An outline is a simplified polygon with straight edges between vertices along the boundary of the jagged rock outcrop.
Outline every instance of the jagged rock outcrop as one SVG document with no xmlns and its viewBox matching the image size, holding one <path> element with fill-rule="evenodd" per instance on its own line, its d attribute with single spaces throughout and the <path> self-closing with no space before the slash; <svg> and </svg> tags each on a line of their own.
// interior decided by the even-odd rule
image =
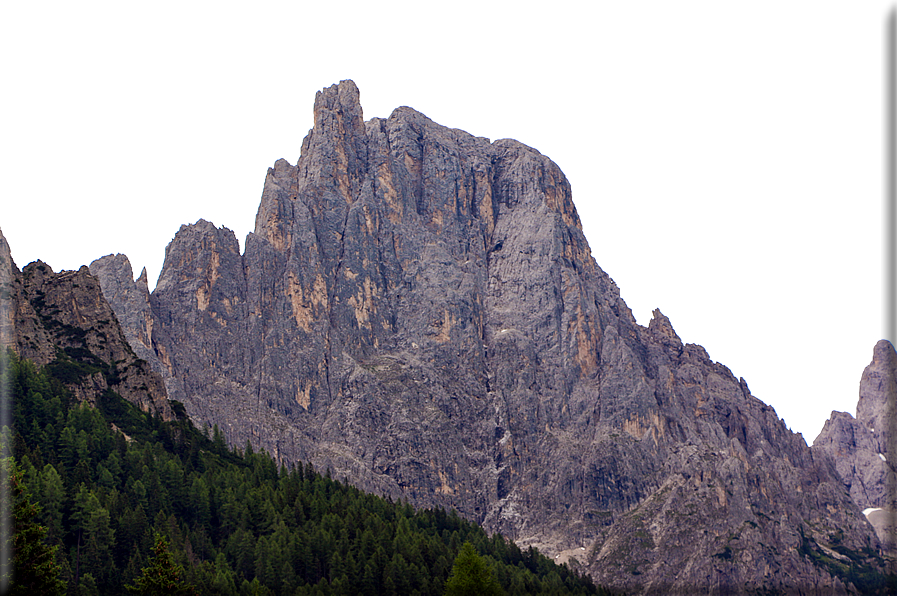
<svg viewBox="0 0 897 596">
<path fill-rule="evenodd" d="M 135 282 L 130 262 L 126 256 L 121 254 L 103 256 L 89 264 L 89 273 L 100 281 L 103 295 L 119 318 L 119 322 L 127 340 L 136 355 L 150 364 L 156 371 L 161 373 L 163 368 L 152 346 L 153 321 L 146 269 L 143 269 L 139 277 Z"/>
<path fill-rule="evenodd" d="M 40 365 L 51 365 L 77 399 L 91 403 L 104 391 L 111 389 L 145 411 L 152 411 L 167 420 L 175 419 L 162 377 L 134 353 L 119 324 L 115 313 L 106 300 L 98 281 L 84 265 L 79 270 L 56 273 L 47 265 L 40 261 L 29 264 L 20 272 L 13 262 L 5 239 L 0 237 L 0 301 L 4 306 L 0 311 L 4 346 L 13 348 L 21 357 L 30 359 Z"/>
<path fill-rule="evenodd" d="M 838 472 L 858 506 L 867 512 L 881 539 L 893 549 L 897 512 L 897 478 L 895 474 L 894 459 L 897 455 L 895 444 L 897 440 L 897 354 L 889 341 L 881 340 L 874 347 L 872 361 L 863 372 L 860 384 L 856 418 L 845 412 L 834 411 L 813 444 L 813 449 L 822 451 L 832 457 Z"/>
<path fill-rule="evenodd" d="M 633 593 L 738 593 L 744 590 L 800 590 L 805 594 L 847 593 L 845 569 L 877 569 L 879 543 L 826 456 L 815 453 L 721 364 L 714 363 L 702 347 L 683 343 L 659 309 L 646 329 L 637 324 L 611 278 L 596 265 L 582 231 L 569 184 L 558 166 L 537 151 L 513 140 L 491 141 L 438 125 L 409 107 L 397 108 L 388 119 L 363 120 L 357 87 L 347 80 L 316 95 L 314 121 L 296 165 L 280 160 L 268 171 L 253 233 L 247 237 L 243 255 L 232 232 L 205 221 L 182 227 L 168 247 L 159 283 L 151 295 L 153 348 L 164 368 L 168 390 L 200 425 L 218 424 L 233 444 L 254 443 L 286 461 L 308 460 L 365 489 L 412 500 L 417 506 L 445 505 L 518 541 L 554 553 L 579 547 L 581 563 L 597 581 Z"/>
<path fill-rule="evenodd" d="M 0 230 L 0 351 L 15 347 L 15 308 L 14 295 L 15 289 L 13 272 L 15 268 L 11 255 L 9 244 Z"/>
<path fill-rule="evenodd" d="M 40 320 L 25 292 L 21 274 L 12 259 L 9 244 L 0 233 L 0 287 L 0 304 L 3 310 L 1 329 L 4 349 L 12 348 L 22 357 L 30 359 L 40 364 L 46 364 L 55 359 L 56 351 L 52 337 Z"/>
</svg>

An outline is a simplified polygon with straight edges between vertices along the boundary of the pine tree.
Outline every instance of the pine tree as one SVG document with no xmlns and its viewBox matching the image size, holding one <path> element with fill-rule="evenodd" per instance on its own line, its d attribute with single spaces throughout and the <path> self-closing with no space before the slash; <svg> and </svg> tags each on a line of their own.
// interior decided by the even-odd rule
<svg viewBox="0 0 897 596">
<path fill-rule="evenodd" d="M 465 542 L 456 558 L 450 575 L 445 586 L 445 596 L 504 596 L 504 591 L 498 583 L 493 570 L 486 560 L 479 556 L 470 542 Z"/>
<path fill-rule="evenodd" d="M 217 593 L 229 595 L 236 594 L 237 591 L 234 572 L 230 567 L 223 552 L 219 552 L 216 557 L 214 565 L 215 574 L 212 587 Z"/>
<path fill-rule="evenodd" d="M 175 563 L 169 549 L 169 541 L 158 532 L 155 536 L 154 557 L 150 566 L 142 569 L 142 574 L 134 584 L 125 586 L 128 592 L 148 596 L 193 596 L 197 594 L 195 588 L 184 581 L 184 570 L 182 566 Z"/>
<path fill-rule="evenodd" d="M 80 579 L 76 592 L 77 596 L 99 596 L 100 592 L 95 579 L 91 573 L 85 573 Z"/>
<path fill-rule="evenodd" d="M 215 424 L 213 434 L 213 447 L 215 452 L 221 455 L 228 453 L 227 446 L 224 437 L 219 428 L 217 424 Z"/>
<path fill-rule="evenodd" d="M 43 510 L 41 516 L 42 521 L 47 525 L 50 541 L 59 542 L 63 538 L 62 525 L 62 513 L 65 496 L 65 489 L 63 481 L 57 471 L 51 464 L 47 463 L 40 474 L 40 500 Z"/>
<path fill-rule="evenodd" d="M 111 585 L 117 571 L 112 556 L 115 544 L 115 532 L 112 528 L 109 512 L 104 508 L 100 507 L 90 513 L 85 525 L 84 540 L 81 556 L 82 569 L 90 571 L 96 580 L 102 587 Z"/>
</svg>

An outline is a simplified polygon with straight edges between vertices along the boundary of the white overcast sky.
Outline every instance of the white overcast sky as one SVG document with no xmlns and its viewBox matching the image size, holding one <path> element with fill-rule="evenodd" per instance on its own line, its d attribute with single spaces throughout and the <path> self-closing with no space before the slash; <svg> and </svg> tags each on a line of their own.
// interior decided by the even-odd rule
<svg viewBox="0 0 897 596">
<path fill-rule="evenodd" d="M 359 86 L 365 117 L 387 117 L 397 106 L 409 105 L 441 124 L 493 139 L 513 137 L 552 158 L 568 176 L 595 260 L 617 283 L 640 324 L 647 325 L 654 307 L 668 315 L 683 341 L 704 345 L 711 357 L 746 379 L 754 395 L 772 405 L 791 428 L 811 443 L 832 409 L 855 412 L 859 379 L 883 330 L 884 32 L 889 2 L 847 0 L 722 2 L 664 1 L 482 2 L 254 2 L 39 2 L 4 2 L 0 8 L 0 223 L 19 267 L 40 258 L 57 270 L 76 268 L 108 253 L 126 253 L 137 273 L 146 266 L 152 287 L 161 269 L 165 247 L 181 225 L 203 218 L 234 230 L 241 244 L 253 225 L 266 171 L 281 156 L 294 164 L 310 127 L 315 91 L 350 77 Z"/>
</svg>

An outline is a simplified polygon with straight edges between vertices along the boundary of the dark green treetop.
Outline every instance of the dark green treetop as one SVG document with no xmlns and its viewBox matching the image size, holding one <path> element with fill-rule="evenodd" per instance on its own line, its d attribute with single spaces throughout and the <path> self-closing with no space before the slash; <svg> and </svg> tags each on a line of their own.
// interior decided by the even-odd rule
<svg viewBox="0 0 897 596">
<path fill-rule="evenodd" d="M 478 555 L 471 542 L 465 542 L 455 559 L 450 576 L 446 582 L 445 596 L 504 596 L 504 592 L 497 580 L 492 566 L 482 557 Z"/>
<path fill-rule="evenodd" d="M 184 567 L 175 563 L 169 550 L 169 542 L 162 534 L 156 533 L 154 539 L 154 557 L 150 566 L 142 569 L 142 574 L 133 584 L 124 586 L 128 592 L 145 596 L 193 596 L 197 594 L 195 588 L 184 581 Z"/>
</svg>

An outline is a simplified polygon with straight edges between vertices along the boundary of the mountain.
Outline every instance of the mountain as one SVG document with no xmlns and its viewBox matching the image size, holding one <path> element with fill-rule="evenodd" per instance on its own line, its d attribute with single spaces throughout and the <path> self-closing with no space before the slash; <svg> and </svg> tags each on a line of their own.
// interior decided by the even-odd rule
<svg viewBox="0 0 897 596">
<path fill-rule="evenodd" d="M 812 449 L 723 365 L 712 361 L 702 346 L 683 343 L 659 309 L 646 328 L 637 324 L 613 280 L 596 264 L 583 233 L 567 179 L 557 165 L 534 149 L 510 139 L 494 141 L 438 125 L 409 107 L 397 108 L 388 118 L 364 120 L 357 86 L 345 80 L 316 94 L 313 125 L 295 165 L 280 159 L 268 170 L 254 228 L 242 254 L 234 233 L 203 220 L 182 227 L 167 248 L 164 266 L 147 304 L 145 281 L 134 282 L 121 256 L 116 266 L 91 265 L 129 337 L 138 337 L 162 371 L 169 393 L 199 426 L 217 425 L 231 444 L 263 448 L 285 463 L 306 460 L 364 489 L 423 506 L 445 506 L 516 541 L 572 560 L 599 582 L 635 595 L 763 592 L 848 593 L 874 585 L 883 564 L 878 538 L 844 486 L 829 455 Z"/>
<path fill-rule="evenodd" d="M 881 340 L 875 345 L 872 361 L 863 372 L 860 383 L 856 419 L 850 413 L 834 411 L 813 444 L 813 448 L 821 450 L 832 457 L 838 471 L 855 502 L 866 511 L 870 521 L 875 527 L 879 538 L 893 549 L 897 510 L 897 480 L 893 461 L 897 454 L 895 443 L 897 439 L 897 409 L 894 404 L 897 399 L 897 354 L 889 341 Z"/>
</svg>

